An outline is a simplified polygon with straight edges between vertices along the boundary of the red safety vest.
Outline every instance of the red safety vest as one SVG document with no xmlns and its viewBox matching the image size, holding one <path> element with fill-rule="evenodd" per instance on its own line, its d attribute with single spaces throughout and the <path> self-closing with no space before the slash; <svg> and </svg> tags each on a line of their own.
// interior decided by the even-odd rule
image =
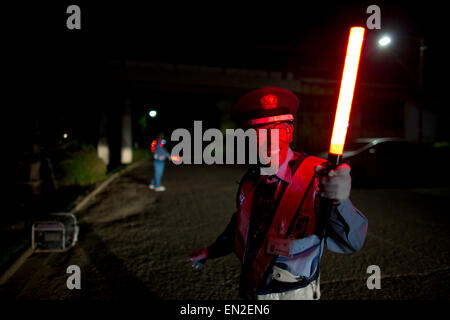
<svg viewBox="0 0 450 320">
<path fill-rule="evenodd" d="M 276 210 L 276 212 L 262 245 L 259 249 L 255 259 L 251 265 L 251 269 L 245 282 L 246 291 L 250 290 L 250 295 L 254 297 L 259 283 L 270 265 L 279 256 L 275 253 L 281 250 L 289 250 L 289 235 L 287 233 L 295 215 L 299 211 L 302 216 L 307 216 L 309 221 L 306 227 L 305 236 L 315 233 L 315 223 L 314 197 L 313 193 L 315 186 L 312 180 L 314 177 L 314 168 L 325 160 L 311 156 L 304 159 L 292 177 L 292 182 L 287 186 Z M 234 250 L 241 262 L 244 263 L 249 227 L 251 209 L 253 201 L 253 196 L 256 185 L 251 179 L 242 182 L 240 189 L 236 226 Z M 282 239 L 276 243 L 288 248 L 277 248 L 272 245 L 268 247 L 269 239 Z"/>
</svg>

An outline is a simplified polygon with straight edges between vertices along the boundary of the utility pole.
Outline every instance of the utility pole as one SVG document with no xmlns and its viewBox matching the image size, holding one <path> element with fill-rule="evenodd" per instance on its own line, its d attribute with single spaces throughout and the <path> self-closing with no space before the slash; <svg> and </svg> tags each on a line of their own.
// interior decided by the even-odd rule
<svg viewBox="0 0 450 320">
<path fill-rule="evenodd" d="M 419 68 L 418 91 L 418 98 L 419 96 L 418 103 L 419 103 L 418 110 L 419 115 L 418 116 L 419 121 L 418 132 L 418 142 L 421 143 L 423 142 L 423 71 L 424 53 L 425 49 L 426 51 L 426 47 L 424 44 L 424 39 L 423 37 L 418 39 L 420 44 L 419 49 Z"/>
</svg>

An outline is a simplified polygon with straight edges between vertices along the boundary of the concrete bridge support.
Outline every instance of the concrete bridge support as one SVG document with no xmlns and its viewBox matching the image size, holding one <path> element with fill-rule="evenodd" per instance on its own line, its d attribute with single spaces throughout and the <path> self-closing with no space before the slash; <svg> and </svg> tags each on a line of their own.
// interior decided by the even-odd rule
<svg viewBox="0 0 450 320">
<path fill-rule="evenodd" d="M 122 119 L 122 125 L 121 132 L 122 130 L 121 155 L 121 164 L 127 164 L 131 163 L 133 159 L 132 142 L 132 126 L 131 107 L 131 103 L 129 99 L 127 99 L 124 106 L 123 110 Z"/>
</svg>

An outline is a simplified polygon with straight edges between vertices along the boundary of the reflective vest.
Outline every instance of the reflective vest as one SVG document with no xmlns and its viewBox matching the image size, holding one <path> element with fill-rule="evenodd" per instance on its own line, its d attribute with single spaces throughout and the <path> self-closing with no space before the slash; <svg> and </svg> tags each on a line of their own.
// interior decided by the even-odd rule
<svg viewBox="0 0 450 320">
<path fill-rule="evenodd" d="M 241 294 L 246 297 L 251 298 L 255 296 L 258 285 L 277 257 L 280 250 L 289 250 L 289 240 L 291 228 L 291 225 L 298 211 L 303 217 L 308 216 L 306 228 L 303 236 L 313 234 L 315 230 L 314 189 L 317 187 L 314 182 L 314 167 L 324 162 L 324 160 L 313 156 L 309 156 L 303 160 L 293 175 L 291 183 L 286 188 L 276 209 L 275 214 L 268 231 L 261 246 L 258 250 L 256 257 L 253 261 L 246 261 L 247 244 L 249 235 L 249 225 L 254 193 L 256 185 L 252 179 L 244 179 L 241 184 L 239 193 L 238 210 L 236 218 L 236 226 L 234 250 L 244 267 L 243 271 L 247 268 L 241 279 Z M 276 244 L 274 247 L 272 239 L 276 239 Z M 277 248 L 277 246 L 287 246 L 288 248 Z"/>
</svg>

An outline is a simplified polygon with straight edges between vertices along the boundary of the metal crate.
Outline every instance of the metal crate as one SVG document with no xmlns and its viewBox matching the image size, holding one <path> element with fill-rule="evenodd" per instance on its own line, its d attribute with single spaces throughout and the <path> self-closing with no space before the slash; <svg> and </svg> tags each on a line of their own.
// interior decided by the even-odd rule
<svg viewBox="0 0 450 320">
<path fill-rule="evenodd" d="M 49 220 L 35 222 L 32 227 L 32 249 L 36 252 L 62 252 L 66 251 L 75 245 L 78 239 L 78 235 L 79 229 L 76 218 L 72 213 L 54 213 L 49 215 Z"/>
</svg>

